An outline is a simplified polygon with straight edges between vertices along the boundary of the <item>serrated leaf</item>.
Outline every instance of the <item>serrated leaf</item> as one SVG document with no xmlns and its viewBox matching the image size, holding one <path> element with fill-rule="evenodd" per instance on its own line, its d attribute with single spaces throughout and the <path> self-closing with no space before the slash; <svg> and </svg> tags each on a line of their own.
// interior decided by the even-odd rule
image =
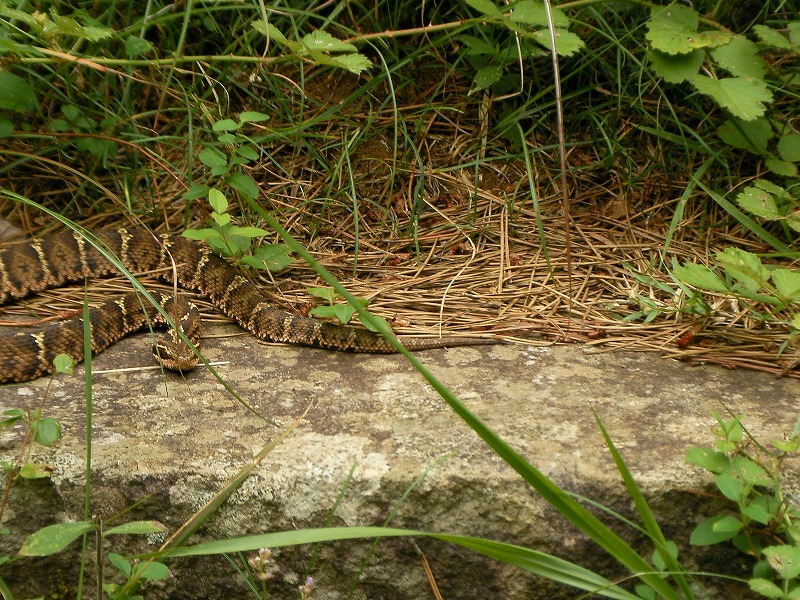
<svg viewBox="0 0 800 600">
<path fill-rule="evenodd" d="M 265 121 L 270 119 L 270 115 L 261 112 L 253 111 L 245 111 L 240 114 L 239 118 L 241 123 L 254 122 L 260 122 Z"/>
<path fill-rule="evenodd" d="M 646 24 L 648 30 L 645 36 L 655 49 L 670 55 L 690 53 L 693 49 L 689 44 L 689 38 L 697 34 L 696 30 L 699 24 L 699 15 L 693 8 L 676 4 L 672 4 L 666 7 L 654 7 L 651 11 L 651 17 Z"/>
<path fill-rule="evenodd" d="M 162 533 L 167 530 L 166 526 L 157 521 L 132 521 L 103 531 L 103 536 L 116 535 L 145 535 Z"/>
<path fill-rule="evenodd" d="M 755 154 L 763 155 L 767 153 L 767 144 L 775 135 L 768 120 L 762 117 L 751 121 L 743 121 L 736 119 L 729 119 L 723 123 L 717 132 L 722 141 L 731 146 L 749 151 Z"/>
<path fill-rule="evenodd" d="M 353 54 L 341 55 L 327 58 L 329 59 L 325 61 L 328 64 L 342 68 L 357 75 L 359 75 L 372 67 L 372 63 L 364 56 L 361 54 L 355 53 Z"/>
<path fill-rule="evenodd" d="M 779 268 L 772 271 L 772 280 L 782 298 L 794 302 L 800 302 L 800 271 Z"/>
<path fill-rule="evenodd" d="M 583 49 L 586 46 L 579 36 L 563 28 L 557 28 L 554 30 L 556 42 L 556 50 L 558 55 L 568 57 L 573 55 Z M 530 33 L 529 36 L 546 48 L 551 49 L 551 42 L 549 30 L 542 30 Z"/>
<path fill-rule="evenodd" d="M 788 39 L 778 31 L 764 25 L 754 25 L 753 30 L 763 43 L 770 46 L 781 49 L 792 49 L 792 44 Z"/>
<path fill-rule="evenodd" d="M 763 286 L 769 277 L 769 272 L 762 264 L 758 256 L 749 252 L 736 248 L 726 248 L 723 252 L 718 252 L 715 256 L 716 260 L 723 266 L 729 275 L 748 290 L 754 292 Z"/>
<path fill-rule="evenodd" d="M 655 73 L 669 83 L 682 83 L 697 74 L 705 58 L 704 52 L 700 50 L 696 50 L 683 54 L 672 55 L 664 53 L 652 48 L 648 53 L 650 65 Z"/>
<path fill-rule="evenodd" d="M 708 267 L 694 263 L 687 263 L 682 266 L 676 266 L 673 271 L 673 275 L 681 282 L 692 286 L 717 292 L 728 292 L 729 289 L 726 283 L 713 271 Z"/>
<path fill-rule="evenodd" d="M 798 174 L 798 166 L 794 163 L 785 161 L 773 156 L 767 156 L 765 159 L 765 166 L 774 174 L 785 177 L 796 177 Z"/>
<path fill-rule="evenodd" d="M 217 121 L 212 124 L 212 130 L 215 132 L 237 131 L 242 125 L 230 119 L 223 119 L 218 121 Z"/>
<path fill-rule="evenodd" d="M 35 109 L 36 107 L 36 100 L 33 87 L 24 79 L 4 70 L 0 70 L 0 109 L 6 109 L 18 112 L 22 112 Z"/>
<path fill-rule="evenodd" d="M 501 17 L 503 13 L 497 6 L 495 3 L 490 0 L 465 0 L 467 5 L 471 7 L 485 15 L 493 17 Z"/>
<path fill-rule="evenodd" d="M 130 58 L 135 58 L 150 53 L 152 50 L 152 44 L 146 39 L 133 35 L 129 35 L 126 40 L 125 45 L 125 54 Z"/>
<path fill-rule="evenodd" d="M 251 199 L 257 198 L 260 194 L 260 189 L 254 180 L 249 176 L 243 173 L 238 172 L 236 173 L 232 173 L 225 178 L 226 183 L 234 189 Z"/>
<path fill-rule="evenodd" d="M 548 26 L 547 10 L 543 2 L 535 0 L 523 0 L 513 5 L 509 17 L 511 21 L 531 25 Z M 570 24 L 570 20 L 565 13 L 555 7 L 551 11 L 553 23 L 555 27 L 567 28 Z"/>
<path fill-rule="evenodd" d="M 778 219 L 782 216 L 779 211 L 774 198 L 771 194 L 755 186 L 748 186 L 742 192 L 737 195 L 736 200 L 740 207 L 757 216 L 765 219 L 772 220 Z"/>
<path fill-rule="evenodd" d="M 58 553 L 84 534 L 95 529 L 94 523 L 85 521 L 81 522 L 57 524 L 44 527 L 27 537 L 19 551 L 20 556 L 47 556 Z"/>
<path fill-rule="evenodd" d="M 713 99 L 722 107 L 730 111 L 734 116 L 747 121 L 763 116 L 766 109 L 765 104 L 771 103 L 773 98 L 764 81 L 760 79 L 736 77 L 717 79 L 698 74 L 690 79 L 691 83 L 702 93 Z"/>
<path fill-rule="evenodd" d="M 316 30 L 302 37 L 301 43 L 309 50 L 328 53 L 333 52 L 354 52 L 358 49 L 354 45 L 339 40 L 330 34 L 322 30 Z"/>
<path fill-rule="evenodd" d="M 711 55 L 718 64 L 733 75 L 739 77 L 763 78 L 766 72 L 766 65 L 763 59 L 758 55 L 759 49 L 755 43 L 741 35 L 736 35 L 730 42 L 721 46 L 714 48 L 710 51 Z"/>
<path fill-rule="evenodd" d="M 199 152 L 198 157 L 202 163 L 211 168 L 220 166 L 227 167 L 227 158 L 221 151 L 215 148 L 206 146 Z"/>
</svg>

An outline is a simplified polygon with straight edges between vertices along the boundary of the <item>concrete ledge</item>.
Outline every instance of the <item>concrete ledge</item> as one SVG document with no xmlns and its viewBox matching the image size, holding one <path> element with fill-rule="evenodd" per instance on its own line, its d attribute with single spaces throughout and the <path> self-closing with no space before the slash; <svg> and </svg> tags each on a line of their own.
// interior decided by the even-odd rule
<svg viewBox="0 0 800 600">
<path fill-rule="evenodd" d="M 481 536 L 529 546 L 573 560 L 613 578 L 624 573 L 553 512 L 459 420 L 402 357 L 357 355 L 261 344 L 249 336 L 208 338 L 205 343 L 207 359 L 230 361 L 217 370 L 268 422 L 258 418 L 229 396 L 211 374 L 199 369 L 185 378 L 153 371 L 96 374 L 94 381 L 93 513 L 107 520 L 136 502 L 141 503 L 123 519 L 157 519 L 173 532 L 269 441 L 313 404 L 300 427 L 267 458 L 202 533 L 203 539 L 323 526 L 343 490 L 347 488 L 331 522 L 335 525 L 380 525 L 415 478 L 431 469 L 398 510 L 394 526 Z M 765 442 L 790 430 L 798 412 L 800 383 L 752 372 L 688 366 L 645 354 L 593 354 L 577 347 L 494 346 L 424 352 L 419 357 L 479 416 L 557 483 L 629 515 L 632 510 L 590 411 L 596 409 L 674 540 L 682 546 L 695 523 L 712 509 L 696 493 L 707 489 L 709 478 L 683 461 L 686 448 L 713 443 L 711 411 L 722 411 L 719 400 L 747 416 L 747 425 Z M 62 420 L 65 439 L 53 450 L 36 449 L 33 459 L 54 465 L 51 481 L 23 482 L 13 489 L 3 523 L 13 534 L 0 538 L 1 552 L 14 554 L 26 535 L 44 525 L 81 518 L 85 430 L 81 370 L 76 378 L 56 378 L 46 401 L 46 413 Z M 417 539 L 445 598 L 574 598 L 574 590 L 555 590 L 535 578 L 442 543 Z M 275 551 L 279 572 L 269 587 L 273 597 L 290 597 L 309 571 L 318 583 L 314 599 L 347 597 L 370 542 L 326 544 L 313 560 L 313 548 L 303 546 Z M 414 543 L 404 540 L 383 540 L 363 574 L 354 598 L 431 598 Z M 170 561 L 173 578 L 142 590 L 146 598 L 241 598 L 247 593 L 244 581 L 223 557 Z M 77 545 L 53 561 L 23 561 L 0 571 L 19 597 L 38 596 L 60 585 L 73 586 L 79 561 Z M 149 341 L 138 335 L 119 343 L 94 361 L 94 370 L 149 364 Z M 0 408 L 35 406 L 44 394 L 47 380 L 0 388 Z M 704 568 L 748 569 L 746 560 L 718 549 L 690 552 Z M 0 457 L 9 461 L 19 449 L 20 432 L 0 432 Z M 139 540 L 112 547 L 121 553 L 158 548 L 159 540 Z M 240 331 L 221 326 L 214 334 Z M 626 537 L 646 549 L 631 531 Z"/>
</svg>

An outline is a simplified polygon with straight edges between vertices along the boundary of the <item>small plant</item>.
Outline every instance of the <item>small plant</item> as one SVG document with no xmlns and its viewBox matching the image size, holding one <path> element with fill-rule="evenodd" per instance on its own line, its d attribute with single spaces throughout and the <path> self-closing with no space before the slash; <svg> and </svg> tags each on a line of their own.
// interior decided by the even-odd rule
<svg viewBox="0 0 800 600">
<path fill-rule="evenodd" d="M 750 588 L 768 598 L 800 599 L 800 525 L 800 510 L 784 496 L 781 477 L 781 464 L 788 454 L 797 452 L 800 447 L 800 418 L 796 423 L 790 438 L 786 440 L 773 440 L 774 450 L 769 450 L 757 442 L 744 427 L 741 413 L 729 419 L 714 414 L 719 426 L 713 429 L 717 438 L 714 448 L 704 447 L 691 448 L 687 453 L 687 461 L 711 472 L 719 492 L 733 504 L 735 510 L 714 516 L 700 523 L 693 532 L 690 540 L 693 545 L 710 545 L 730 541 L 740 550 L 757 560 L 750 583 Z"/>
<path fill-rule="evenodd" d="M 341 323 L 345 324 L 349 322 L 356 311 L 355 307 L 347 302 L 337 302 L 343 298 L 338 292 L 332 288 L 314 287 L 305 289 L 308 294 L 326 301 L 326 305 L 315 307 L 308 313 L 312 316 L 320 318 L 335 318 Z M 366 309 L 370 303 L 368 299 L 356 297 L 356 301 Z M 361 322 L 364 326 L 372 331 L 378 331 L 369 322 L 359 317 Z M 371 318 L 379 318 L 374 315 Z"/>
</svg>

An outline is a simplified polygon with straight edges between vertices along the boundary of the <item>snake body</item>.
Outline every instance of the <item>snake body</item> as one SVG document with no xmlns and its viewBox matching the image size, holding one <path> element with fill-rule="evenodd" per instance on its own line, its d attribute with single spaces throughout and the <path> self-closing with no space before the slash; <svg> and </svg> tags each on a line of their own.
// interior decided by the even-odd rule
<svg viewBox="0 0 800 600">
<path fill-rule="evenodd" d="M 309 346 L 339 351 L 370 353 L 393 353 L 397 350 L 380 335 L 366 330 L 300 316 L 270 304 L 259 288 L 204 244 L 176 235 L 167 234 L 156 236 L 145 230 L 101 229 L 92 234 L 98 244 L 115 256 L 128 271 L 135 274 L 154 272 L 171 284 L 175 278 L 178 288 L 195 292 L 206 298 L 236 323 L 262 340 Z M 119 272 L 118 267 L 84 237 L 69 229 L 33 241 L 0 250 L 0 304 L 89 277 L 106 277 Z M 84 325 L 82 315 L 64 321 L 47 324 L 32 331 L 0 332 L 0 382 L 19 382 L 34 379 L 53 370 L 52 359 L 63 352 L 79 362 L 83 359 Z M 96 354 L 130 333 L 165 320 L 158 310 L 133 292 L 90 309 L 92 351 Z M 165 296 L 153 294 L 157 301 L 194 342 L 199 336 L 199 317 L 188 303 Z M 404 345 L 411 350 L 497 343 L 494 339 L 474 337 L 430 338 L 399 336 Z M 172 331 L 165 341 L 156 344 L 157 354 L 170 354 L 173 343 L 180 348 L 164 364 L 170 368 L 189 369 L 196 361 L 194 352 L 180 341 L 178 332 Z"/>
</svg>

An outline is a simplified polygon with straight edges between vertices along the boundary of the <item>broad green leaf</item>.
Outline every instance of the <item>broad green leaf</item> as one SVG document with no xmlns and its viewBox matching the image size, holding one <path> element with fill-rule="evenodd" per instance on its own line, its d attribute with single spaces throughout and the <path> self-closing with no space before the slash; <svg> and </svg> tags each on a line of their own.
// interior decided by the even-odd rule
<svg viewBox="0 0 800 600">
<path fill-rule="evenodd" d="M 766 526 L 772 519 L 774 515 L 772 515 L 760 505 L 751 504 L 743 507 L 741 510 L 743 514 L 752 520 Z"/>
<path fill-rule="evenodd" d="M 227 158 L 221 151 L 215 148 L 207 146 L 202 149 L 198 155 L 198 158 L 207 166 L 211 168 L 219 166 L 227 166 Z"/>
<path fill-rule="evenodd" d="M 234 226 L 228 230 L 231 235 L 234 235 L 239 237 L 251 239 L 261 237 L 269 234 L 269 232 L 261 228 L 250 226 L 244 227 Z"/>
<path fill-rule="evenodd" d="M 295 260 L 291 255 L 291 250 L 286 244 L 266 244 L 256 248 L 252 256 L 246 255 L 241 258 L 242 262 L 258 269 L 266 269 L 272 272 L 280 272 L 295 262 Z"/>
<path fill-rule="evenodd" d="M 763 549 L 763 553 L 766 557 L 771 567 L 777 571 L 782 579 L 790 580 L 796 578 L 800 573 L 800 548 L 788 545 L 766 547 Z"/>
<path fill-rule="evenodd" d="M 260 189 L 254 180 L 249 176 L 243 173 L 238 172 L 236 173 L 232 173 L 225 178 L 225 180 L 232 188 L 250 198 L 253 199 L 257 198 L 260 194 Z"/>
<path fill-rule="evenodd" d="M 181 197 L 186 200 L 192 200 L 203 197 L 207 197 L 208 193 L 210 189 L 208 185 L 195 183 L 191 185 L 187 191 Z"/>
<path fill-rule="evenodd" d="M 228 208 L 228 202 L 223 193 L 216 189 L 213 188 L 208 190 L 208 201 L 214 212 L 221 214 L 226 212 Z"/>
<path fill-rule="evenodd" d="M 755 186 L 747 186 L 741 193 L 737 195 L 736 200 L 740 207 L 759 217 L 770 220 L 774 220 L 782 217 L 773 195 Z"/>
<path fill-rule="evenodd" d="M 190 229 L 186 230 L 182 233 L 182 237 L 193 240 L 210 242 L 221 238 L 220 232 L 214 229 L 208 228 L 204 228 L 202 229 Z"/>
<path fill-rule="evenodd" d="M 33 87 L 24 79 L 9 72 L 4 70 L 0 70 L 0 109 L 6 109 L 21 112 L 35 109 L 37 103 Z"/>
<path fill-rule="evenodd" d="M 736 248 L 727 248 L 721 252 L 718 252 L 715 256 L 716 260 L 723 266 L 729 275 L 748 290 L 754 292 L 763 287 L 769 277 L 769 272 L 762 264 L 758 256 L 749 252 Z"/>
<path fill-rule="evenodd" d="M 367 329 L 374 332 L 379 332 L 379 328 L 375 327 L 371 320 L 366 320 L 359 314 L 359 320 L 362 325 Z M 371 314 L 371 319 L 377 320 L 383 324 L 387 328 L 391 329 L 391 327 L 388 323 L 384 318 L 374 314 Z M 368 306 L 369 302 L 366 301 Z"/>
<path fill-rule="evenodd" d="M 334 37 L 330 34 L 321 30 L 316 30 L 302 37 L 302 43 L 307 49 L 326 53 L 335 52 L 356 52 L 357 48 L 353 45 L 349 43 L 343 42 Z"/>
<path fill-rule="evenodd" d="M 125 558 L 117 553 L 109 552 L 108 557 L 109 562 L 125 575 L 126 577 L 130 577 L 131 573 L 131 565 L 130 561 Z"/>
<path fill-rule="evenodd" d="M 753 30 L 763 43 L 776 48 L 785 49 L 793 48 L 791 42 L 783 35 L 779 32 L 765 25 L 754 25 Z"/>
<path fill-rule="evenodd" d="M 168 529 L 164 525 L 157 521 L 132 521 L 103 531 L 103 536 L 127 534 L 144 535 L 163 533 Z"/>
<path fill-rule="evenodd" d="M 698 74 L 690 78 L 691 83 L 702 93 L 710 97 L 736 117 L 748 121 L 764 115 L 766 109 L 765 104 L 772 103 L 773 97 L 763 80 L 756 78 L 733 77 L 720 79 L 716 79 L 703 75 Z"/>
<path fill-rule="evenodd" d="M 168 567 L 162 563 L 155 561 L 145 565 L 137 566 L 135 570 L 137 574 L 141 571 L 140 575 L 144 580 L 155 581 L 166 579 L 170 574 Z"/>
<path fill-rule="evenodd" d="M 709 448 L 703 447 L 694 447 L 687 450 L 686 457 L 687 462 L 694 464 L 713 473 L 731 473 L 731 467 L 730 461 L 727 455 Z"/>
<path fill-rule="evenodd" d="M 778 141 L 777 148 L 780 155 L 784 160 L 791 162 L 796 162 L 800 161 L 800 134 L 795 133 L 791 133 L 781 137 Z"/>
<path fill-rule="evenodd" d="M 490 87 L 499 81 L 503 73 L 502 67 L 496 66 L 488 66 L 478 69 L 474 77 L 472 89 L 468 93 L 468 95 L 472 95 L 475 93 Z"/>
<path fill-rule="evenodd" d="M 129 35 L 126 40 L 125 45 L 125 53 L 128 58 L 135 58 L 150 53 L 152 50 L 152 44 L 147 40 L 137 36 Z"/>
<path fill-rule="evenodd" d="M 700 50 L 695 50 L 684 54 L 672 55 L 664 53 L 652 48 L 648 53 L 650 64 L 655 74 L 661 77 L 667 82 L 677 84 L 687 80 L 697 74 L 705 58 L 704 52 Z"/>
<path fill-rule="evenodd" d="M 725 282 L 713 271 L 708 267 L 694 263 L 687 263 L 682 266 L 676 266 L 673 271 L 674 277 L 683 283 L 700 288 L 718 292 L 730 292 L 729 288 Z"/>
<path fill-rule="evenodd" d="M 741 502 L 742 485 L 739 479 L 727 473 L 723 473 L 715 475 L 715 482 L 718 488 L 723 495 L 730 500 L 737 503 Z"/>
<path fill-rule="evenodd" d="M 61 424 L 56 418 L 46 417 L 37 422 L 34 427 L 35 431 L 35 441 L 40 444 L 46 447 L 51 447 L 61 439 Z"/>
<path fill-rule="evenodd" d="M 734 76 L 743 77 L 763 78 L 766 72 L 766 66 L 764 60 L 758 55 L 759 49 L 755 43 L 741 35 L 737 35 L 728 43 L 712 49 L 710 52 L 715 61 Z"/>
<path fill-rule="evenodd" d="M 72 375 L 77 362 L 68 355 L 63 353 L 57 355 L 53 360 L 55 371 L 62 374 Z"/>
<path fill-rule="evenodd" d="M 784 591 L 771 581 L 761 578 L 751 578 L 748 583 L 751 589 L 755 592 L 767 598 L 776 598 L 785 599 Z"/>
<path fill-rule="evenodd" d="M 742 480 L 752 484 L 759 485 L 770 488 L 774 486 L 774 482 L 765 469 L 752 460 L 742 455 L 735 455 L 732 460 L 734 471 L 737 472 Z"/>
<path fill-rule="evenodd" d="M 651 11 L 651 17 L 646 24 L 648 29 L 646 37 L 655 49 L 668 54 L 683 54 L 691 52 L 694 48 L 689 45 L 689 39 L 697 34 L 696 30 L 699 24 L 699 15 L 693 8 L 677 4 L 672 4 L 666 7 L 654 7 Z"/>
<path fill-rule="evenodd" d="M 789 38 L 795 49 L 800 48 L 800 20 L 791 21 L 787 24 L 787 28 L 789 33 Z"/>
<path fill-rule="evenodd" d="M 259 112 L 255 111 L 245 111 L 240 114 L 239 118 L 241 123 L 252 122 L 260 122 L 265 121 L 270 119 L 270 116 L 264 113 Z"/>
<path fill-rule="evenodd" d="M 44 527 L 30 535 L 24 542 L 19 552 L 22 556 L 48 556 L 59 552 L 85 533 L 95 530 L 95 525 L 91 522 L 83 521 L 79 522 L 57 524 Z"/>
<path fill-rule="evenodd" d="M 49 478 L 54 470 L 53 466 L 45 464 L 29 462 L 22 465 L 19 472 L 19 476 L 24 479 L 28 479 L 28 480 Z"/>
<path fill-rule="evenodd" d="M 732 539 L 741 530 L 742 524 L 739 520 L 732 516 L 728 515 L 719 515 L 702 521 L 693 531 L 690 537 L 690 544 L 700 546 L 711 545 Z"/>
<path fill-rule="evenodd" d="M 1 414 L 2 419 L 0 419 L 0 427 L 10 427 L 20 420 L 26 417 L 26 413 L 20 409 L 8 409 Z"/>
<path fill-rule="evenodd" d="M 231 119 L 223 119 L 213 123 L 212 128 L 214 132 L 218 132 L 235 131 L 241 128 L 241 124 L 236 122 Z"/>
<path fill-rule="evenodd" d="M 248 161 L 254 161 L 258 159 L 260 155 L 257 149 L 250 145 L 241 145 L 236 150 L 236 154 L 242 157 Z"/>
<path fill-rule="evenodd" d="M 357 53 L 337 56 L 329 58 L 329 64 L 342 68 L 359 76 L 363 72 L 368 70 L 372 67 L 372 63 L 364 55 Z"/>
<path fill-rule="evenodd" d="M 512 6 L 509 20 L 519 23 L 531 25 L 548 26 L 548 21 L 546 8 L 543 2 L 535 0 L 522 0 Z M 570 20 L 567 15 L 557 8 L 551 9 L 553 23 L 555 27 L 566 28 L 570 26 Z"/>
<path fill-rule="evenodd" d="M 333 288 L 321 287 L 306 287 L 306 293 L 310 295 L 324 300 L 331 303 L 340 296 L 336 292 Z"/>
<path fill-rule="evenodd" d="M 575 34 L 563 28 L 555 28 L 556 49 L 559 56 L 571 56 L 583 49 L 585 46 L 584 42 Z M 550 34 L 548 30 L 544 29 L 528 35 L 545 47 L 551 50 L 551 45 Z"/>
<path fill-rule="evenodd" d="M 350 304 L 336 304 L 316 307 L 309 312 L 309 315 L 319 318 L 336 318 L 340 323 L 345 324 L 349 322 L 355 310 Z"/>
<path fill-rule="evenodd" d="M 485 15 L 495 17 L 501 17 L 503 13 L 492 0 L 466 0 L 466 4 Z"/>
<path fill-rule="evenodd" d="M 230 214 L 226 213 L 221 213 L 213 212 L 211 216 L 212 220 L 221 228 L 226 226 L 231 223 L 232 218 Z"/>
<path fill-rule="evenodd" d="M 800 271 L 783 268 L 779 268 L 772 271 L 772 279 L 779 293 L 784 298 L 796 302 L 800 302 Z"/>
<path fill-rule="evenodd" d="M 773 173 L 780 176 L 795 178 L 798 174 L 798 166 L 794 163 L 779 159 L 773 156 L 767 156 L 765 159 L 765 166 Z"/>
</svg>

